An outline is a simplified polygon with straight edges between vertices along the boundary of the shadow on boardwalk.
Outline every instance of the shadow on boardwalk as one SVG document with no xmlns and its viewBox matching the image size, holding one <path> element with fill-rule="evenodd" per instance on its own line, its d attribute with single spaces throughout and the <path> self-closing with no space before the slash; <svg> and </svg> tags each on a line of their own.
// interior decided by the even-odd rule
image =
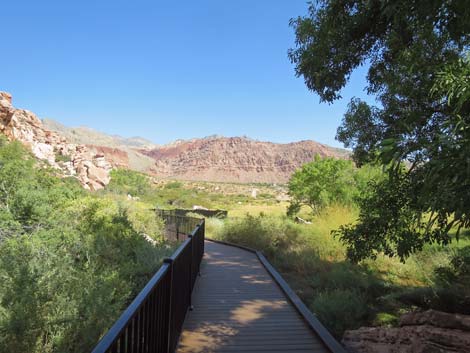
<svg viewBox="0 0 470 353">
<path fill-rule="evenodd" d="M 303 353 L 312 352 L 329 352 L 321 340 L 304 321 L 291 304 L 260 262 L 256 255 L 238 248 L 210 242 L 206 242 L 206 251 L 201 270 L 201 277 L 197 282 L 193 295 L 194 310 L 188 313 L 177 353 L 216 352 L 289 352 Z"/>
</svg>

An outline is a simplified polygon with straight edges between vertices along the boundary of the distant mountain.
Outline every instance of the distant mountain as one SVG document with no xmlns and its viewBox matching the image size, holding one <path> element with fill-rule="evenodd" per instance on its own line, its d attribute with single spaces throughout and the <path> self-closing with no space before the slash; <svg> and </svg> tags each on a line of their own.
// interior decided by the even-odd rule
<svg viewBox="0 0 470 353">
<path fill-rule="evenodd" d="M 118 148 L 126 147 L 140 149 L 150 149 L 158 147 L 155 143 L 141 137 L 135 137 L 127 138 L 120 136 L 106 134 L 85 126 L 75 127 L 67 127 L 57 121 L 50 119 L 42 119 L 43 126 L 48 129 L 59 133 L 70 141 L 76 143 L 88 145 L 95 145 Z"/>
<path fill-rule="evenodd" d="M 258 141 L 244 137 L 228 137 L 212 136 L 208 138 L 181 141 L 164 146 L 157 147 L 151 150 L 140 150 L 140 152 L 154 159 L 156 164 L 152 169 L 153 173 L 161 177 L 190 180 L 198 180 L 222 182 L 230 182 L 283 183 L 287 182 L 294 171 L 304 164 L 313 160 L 314 156 L 318 154 L 322 157 L 349 158 L 349 154 L 347 150 L 335 148 L 312 141 L 303 141 L 285 144 Z"/>
<path fill-rule="evenodd" d="M 349 158 L 349 152 L 312 141 L 303 141 L 284 144 L 258 141 L 247 137 L 225 137 L 216 135 L 188 140 L 178 140 L 168 145 L 160 146 L 140 137 L 127 138 L 100 132 L 87 127 L 67 127 L 51 119 L 40 120 L 30 112 L 13 108 L 11 104 L 11 96 L 5 92 L 0 95 L 3 111 L 0 121 L 0 131 L 12 138 L 20 140 L 32 148 L 34 153 L 42 159 L 46 159 L 73 175 L 81 175 L 82 184 L 92 189 L 96 189 L 105 185 L 108 180 L 108 168 L 126 168 L 148 173 L 157 177 L 201 181 L 252 183 L 286 183 L 294 171 L 314 158 L 317 154 L 322 157 Z M 54 161 L 58 154 L 69 156 L 70 161 L 61 163 Z"/>
<path fill-rule="evenodd" d="M 103 154 L 112 163 L 114 167 L 119 167 L 128 168 L 143 172 L 147 172 L 154 166 L 154 160 L 139 152 L 140 149 L 153 149 L 159 146 L 146 139 L 139 137 L 126 138 L 121 136 L 106 134 L 85 126 L 77 127 L 68 127 L 52 119 L 43 119 L 42 122 L 44 127 L 49 130 L 56 132 L 68 140 L 73 143 L 86 145 L 89 149 L 98 154 Z"/>
</svg>

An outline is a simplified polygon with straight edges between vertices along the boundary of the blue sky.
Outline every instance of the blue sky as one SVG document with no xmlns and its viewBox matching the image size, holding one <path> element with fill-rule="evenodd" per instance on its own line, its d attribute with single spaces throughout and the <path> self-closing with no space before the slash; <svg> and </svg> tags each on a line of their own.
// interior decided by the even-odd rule
<svg viewBox="0 0 470 353">
<path fill-rule="evenodd" d="M 365 97 L 365 68 L 357 69 L 343 93 L 343 99 L 331 105 L 319 102 L 319 97 L 308 91 L 301 78 L 295 78 L 293 65 L 288 61 L 287 52 L 294 44 L 294 34 L 288 23 L 290 18 L 306 14 L 307 6 L 305 0 L 247 0 L 225 1 L 220 0 L 144 1 L 99 0 L 91 1 L 16 1 L 3 2 L 0 28 L 2 35 L 2 54 L 0 58 L 0 89 L 12 93 L 15 106 L 31 110 L 41 117 L 53 118 L 69 126 L 85 125 L 105 132 L 127 136 L 142 136 L 161 144 L 180 138 L 201 137 L 214 134 L 229 136 L 246 135 L 257 139 L 284 142 L 310 139 L 336 146 L 342 146 L 333 138 L 351 97 Z"/>
</svg>

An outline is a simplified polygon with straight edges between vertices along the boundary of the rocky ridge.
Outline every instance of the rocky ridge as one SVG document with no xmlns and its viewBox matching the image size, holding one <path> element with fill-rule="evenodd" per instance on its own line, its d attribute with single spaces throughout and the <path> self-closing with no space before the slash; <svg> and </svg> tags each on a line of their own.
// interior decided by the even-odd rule
<svg viewBox="0 0 470 353">
<path fill-rule="evenodd" d="M 164 146 L 157 147 L 151 150 L 143 149 L 139 151 L 155 159 L 155 166 L 151 169 L 154 174 L 161 177 L 196 181 L 200 180 L 218 182 L 265 183 L 284 183 L 288 181 L 293 172 L 304 164 L 313 160 L 314 156 L 318 154 L 322 157 L 349 158 L 349 152 L 312 141 L 303 141 L 285 144 L 258 141 L 244 137 L 226 137 L 215 136 L 207 138 L 182 141 Z"/>
<path fill-rule="evenodd" d="M 110 182 L 109 172 L 112 168 L 111 164 L 107 161 L 103 153 L 95 153 L 84 145 L 71 143 L 65 138 L 56 133 L 45 128 L 39 118 L 32 112 L 22 109 L 16 109 L 12 104 L 12 96 L 5 92 L 0 92 L 0 133 L 4 134 L 9 140 L 17 140 L 27 146 L 38 159 L 46 161 L 54 168 L 58 170 L 62 176 L 67 176 L 76 177 L 84 188 L 91 190 L 97 190 L 102 188 Z"/>
<path fill-rule="evenodd" d="M 142 172 L 149 172 L 154 164 L 154 160 L 138 151 L 138 149 L 152 149 L 159 146 L 145 139 L 138 137 L 127 138 L 115 135 L 110 135 L 84 126 L 78 127 L 68 127 L 58 122 L 51 119 L 43 119 L 42 122 L 45 128 L 56 133 L 65 138 L 71 143 L 79 144 L 87 146 L 89 150 L 97 154 L 103 154 L 105 157 L 114 168 L 127 168 Z"/>
<path fill-rule="evenodd" d="M 64 175 L 76 176 L 85 187 L 92 190 L 100 189 L 109 182 L 109 169 L 114 168 L 126 168 L 146 173 L 161 179 L 177 179 L 181 180 L 238 183 L 268 183 L 283 184 L 287 182 L 294 171 L 306 163 L 312 161 L 317 154 L 323 157 L 349 158 L 349 152 L 312 141 L 303 141 L 285 144 L 258 141 L 245 137 L 226 137 L 214 135 L 209 137 L 186 140 L 178 140 L 170 144 L 161 146 L 139 137 L 127 138 L 115 135 L 109 135 L 87 127 L 67 127 L 51 119 L 40 120 L 32 113 L 26 110 L 16 109 L 11 105 L 11 95 L 2 92 L 2 104 L 0 116 L 0 130 L 11 139 L 17 139 L 28 145 L 37 157 L 47 161 L 54 167 L 63 171 Z"/>
</svg>

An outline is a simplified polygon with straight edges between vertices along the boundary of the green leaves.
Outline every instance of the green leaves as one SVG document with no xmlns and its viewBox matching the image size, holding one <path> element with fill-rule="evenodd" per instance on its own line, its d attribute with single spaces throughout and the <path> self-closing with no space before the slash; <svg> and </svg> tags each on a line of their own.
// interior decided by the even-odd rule
<svg viewBox="0 0 470 353">
<path fill-rule="evenodd" d="M 367 92 L 376 98 L 377 108 L 357 99 L 352 99 L 337 134 L 337 139 L 353 150 L 353 159 L 359 166 L 371 162 L 380 162 L 388 171 L 388 180 L 377 184 L 361 201 L 361 215 L 357 224 L 343 227 L 338 234 L 348 245 L 350 258 L 357 261 L 380 252 L 403 259 L 429 241 L 446 245 L 450 240 L 450 230 L 470 227 L 470 105 L 470 66 L 468 58 L 470 43 L 470 12 L 466 0 L 441 1 L 395 0 L 391 1 L 323 0 L 309 7 L 309 15 L 291 22 L 297 35 L 296 48 L 288 52 L 299 76 L 303 76 L 308 88 L 319 95 L 322 101 L 331 102 L 338 98 L 352 71 L 362 64 L 369 64 Z M 408 169 L 403 171 L 403 163 Z"/>
<path fill-rule="evenodd" d="M 151 211 L 138 207 L 134 202 L 127 205 L 118 203 L 111 197 L 103 197 L 85 192 L 75 180 L 57 178 L 45 165 L 38 164 L 19 143 L 10 143 L 0 140 L 0 351 L 13 353 L 34 352 L 42 353 L 63 352 L 79 353 L 89 351 L 158 268 L 163 258 L 171 252 L 171 247 L 166 247 L 161 238 L 162 225 Z M 152 245 L 143 236 L 143 232 L 157 240 L 157 246 Z"/>
<path fill-rule="evenodd" d="M 359 201 L 360 215 L 357 223 L 341 226 L 339 230 L 332 232 L 337 236 L 347 245 L 348 258 L 356 263 L 368 257 L 375 258 L 380 252 L 390 256 L 399 256 L 402 260 L 413 252 L 421 249 L 425 242 L 425 236 L 416 229 L 420 226 L 416 213 L 412 211 L 414 200 L 409 197 L 410 184 L 402 167 L 400 173 L 379 181 L 372 182 L 370 193 L 362 195 Z"/>
<path fill-rule="evenodd" d="M 302 206 L 307 206 L 311 208 L 314 213 L 318 213 L 324 208 L 335 203 L 346 205 L 350 205 L 354 203 L 357 196 L 365 191 L 370 177 L 379 177 L 380 171 L 373 172 L 371 165 L 361 173 L 351 161 L 331 158 L 321 158 L 317 155 L 314 161 L 305 165 L 299 170 L 294 173 L 289 182 L 289 194 L 292 199 L 288 214 L 291 216 L 299 212 Z"/>
<path fill-rule="evenodd" d="M 133 196 L 140 196 L 144 194 L 150 190 L 150 184 L 147 176 L 137 172 L 125 169 L 116 169 L 111 171 L 111 180 L 106 189 L 112 192 L 123 194 L 129 194 Z"/>
</svg>

